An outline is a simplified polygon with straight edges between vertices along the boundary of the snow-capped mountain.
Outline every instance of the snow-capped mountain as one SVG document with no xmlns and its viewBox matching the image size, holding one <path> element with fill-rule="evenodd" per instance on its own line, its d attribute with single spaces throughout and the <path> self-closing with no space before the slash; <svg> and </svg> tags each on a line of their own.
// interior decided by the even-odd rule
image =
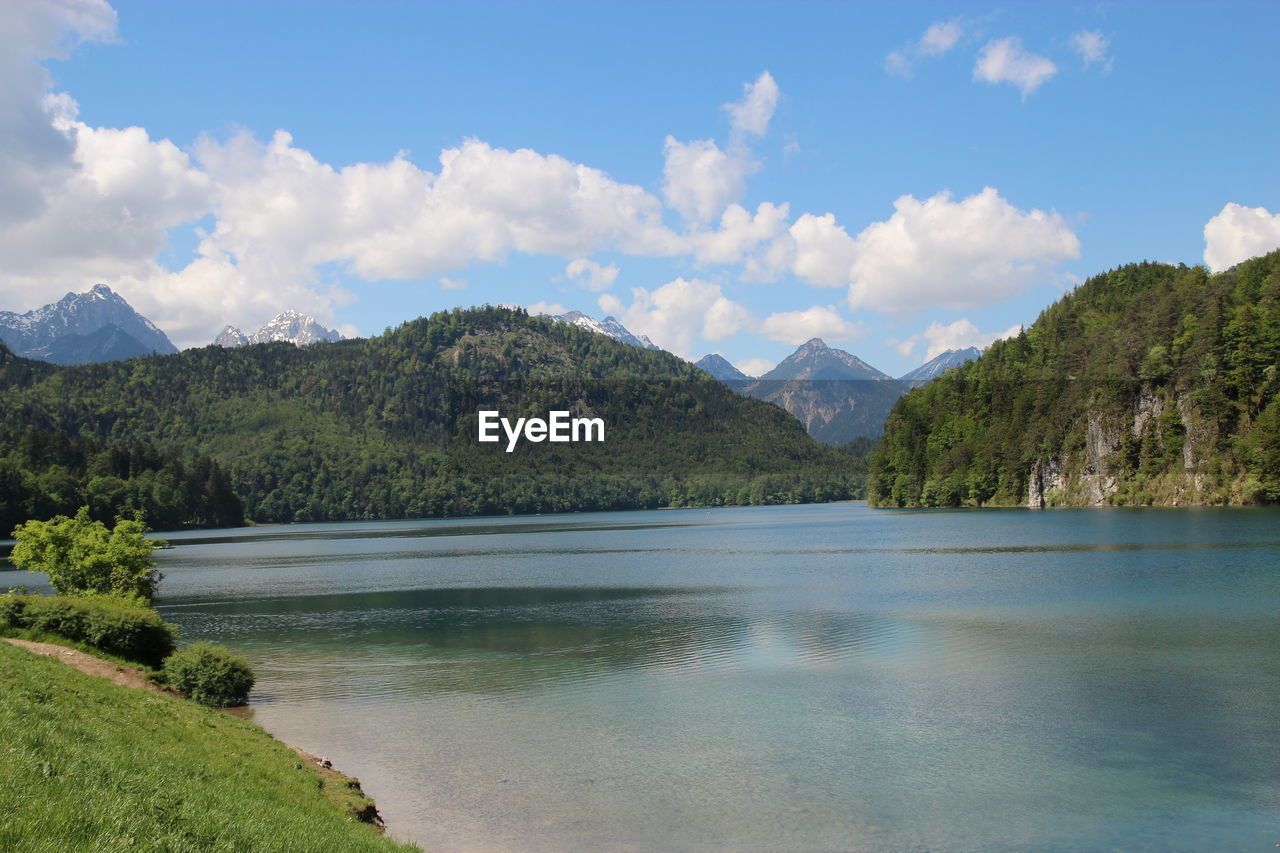
<svg viewBox="0 0 1280 853">
<path fill-rule="evenodd" d="M 906 381 L 915 384 L 923 384 L 939 376 L 948 370 L 980 357 L 983 351 L 975 346 L 962 349 L 952 349 L 944 352 L 900 377 L 900 381 Z"/>
<path fill-rule="evenodd" d="M 69 293 L 57 302 L 23 313 L 0 311 L 0 337 L 16 355 L 63 364 L 74 364 L 115 360 L 139 355 L 176 353 L 177 349 L 160 329 L 133 309 L 126 301 L 104 284 L 97 284 L 84 294 Z"/>
<path fill-rule="evenodd" d="M 224 347 L 233 347 L 241 345 L 282 341 L 292 343 L 297 346 L 303 346 L 321 341 L 337 341 L 342 339 L 342 335 L 335 330 L 329 329 L 320 324 L 312 317 L 293 310 L 287 310 L 277 315 L 257 331 L 247 335 L 237 328 L 229 325 L 224 328 L 214 340 L 214 344 Z"/>
<path fill-rule="evenodd" d="M 751 378 L 739 370 L 720 355 L 713 353 L 705 356 L 693 364 L 726 384 L 735 383 L 743 383 L 750 382 Z"/>
<path fill-rule="evenodd" d="M 626 344 L 655 350 L 660 348 L 645 335 L 635 336 L 612 316 L 607 316 L 602 320 L 597 320 L 578 311 L 574 310 L 560 315 L 546 315 L 555 320 L 571 324 L 596 333 L 605 335 Z"/>
</svg>

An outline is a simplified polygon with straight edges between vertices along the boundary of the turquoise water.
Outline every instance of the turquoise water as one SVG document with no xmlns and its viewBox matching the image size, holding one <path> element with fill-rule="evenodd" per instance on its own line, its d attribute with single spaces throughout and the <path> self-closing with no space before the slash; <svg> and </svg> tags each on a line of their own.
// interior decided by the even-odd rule
<svg viewBox="0 0 1280 853">
<path fill-rule="evenodd" d="M 259 669 L 253 717 L 281 739 L 332 759 L 376 797 L 393 834 L 435 851 L 1263 850 L 1280 843 L 1280 513 L 1262 510 L 890 511 L 838 505 L 590 514 L 527 518 L 304 525 L 172 535 L 175 549 L 161 552 L 163 612 L 191 638 L 209 638 L 245 653 Z"/>
</svg>

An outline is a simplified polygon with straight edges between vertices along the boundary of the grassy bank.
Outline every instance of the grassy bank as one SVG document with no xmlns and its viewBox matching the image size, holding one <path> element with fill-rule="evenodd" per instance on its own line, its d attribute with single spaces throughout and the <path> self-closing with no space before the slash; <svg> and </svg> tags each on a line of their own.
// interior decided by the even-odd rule
<svg viewBox="0 0 1280 853">
<path fill-rule="evenodd" d="M 288 748 L 255 725 L 185 700 L 120 686 L 0 642 L 0 849 L 38 852 L 151 850 L 180 851 L 292 851 L 307 850 L 381 851 L 418 849 L 392 842 L 352 815 L 367 800 L 331 776 L 326 780 Z"/>
</svg>

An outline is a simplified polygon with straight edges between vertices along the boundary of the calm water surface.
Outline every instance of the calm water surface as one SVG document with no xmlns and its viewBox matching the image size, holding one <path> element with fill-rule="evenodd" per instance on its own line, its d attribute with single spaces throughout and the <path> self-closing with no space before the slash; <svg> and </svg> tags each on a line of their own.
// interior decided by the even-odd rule
<svg viewBox="0 0 1280 853">
<path fill-rule="evenodd" d="M 214 639 L 246 654 L 258 669 L 253 718 L 284 740 L 332 759 L 375 796 L 393 834 L 435 851 L 1274 850 L 1280 832 L 1280 513 L 1262 510 L 873 511 L 858 503 L 820 506 L 589 514 L 532 518 L 305 525 L 172 535 L 175 549 L 161 553 L 163 613 L 188 637 Z"/>
</svg>

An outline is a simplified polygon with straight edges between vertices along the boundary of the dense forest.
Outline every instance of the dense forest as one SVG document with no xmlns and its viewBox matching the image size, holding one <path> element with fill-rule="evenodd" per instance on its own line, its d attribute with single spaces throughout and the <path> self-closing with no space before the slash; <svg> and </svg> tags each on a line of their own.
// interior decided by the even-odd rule
<svg viewBox="0 0 1280 853">
<path fill-rule="evenodd" d="M 15 526 L 28 519 L 46 519 L 58 515 L 74 515 L 79 507 L 88 505 L 92 519 L 106 523 L 118 516 L 133 517 L 138 513 L 157 529 L 234 526 L 243 523 L 243 509 L 218 461 L 179 449 L 161 450 L 148 442 L 112 443 L 90 436 L 72 436 L 30 429 L 0 429 L 0 536 L 7 536 Z"/>
<path fill-rule="evenodd" d="M 888 419 L 884 439 L 871 458 L 869 498 L 878 505 L 915 506 L 1275 503 L 1280 495 L 1280 251 L 1211 276 L 1204 268 L 1150 263 L 1131 264 L 1090 279 L 1050 307 L 1018 337 L 997 342 L 977 361 L 953 370 L 903 398 Z"/>
<path fill-rule="evenodd" d="M 862 482 L 849 455 L 813 442 L 794 418 L 775 406 L 741 397 L 704 373 L 668 353 L 631 347 L 574 327 L 505 308 L 487 307 L 436 313 L 369 339 L 297 347 L 283 342 L 228 349 L 212 346 L 173 355 L 56 369 L 2 353 L 0 432 L 55 434 L 83 443 L 89 457 L 141 443 L 167 459 L 183 453 L 181 469 L 189 480 L 207 456 L 241 501 L 246 517 L 263 522 L 445 516 L 678 506 L 822 501 L 861 496 Z M 504 445 L 476 442 L 479 409 L 496 409 L 509 419 L 563 409 L 605 421 L 604 443 L 522 443 L 508 454 Z M 87 476 L 106 476 L 88 459 L 79 469 Z"/>
</svg>

